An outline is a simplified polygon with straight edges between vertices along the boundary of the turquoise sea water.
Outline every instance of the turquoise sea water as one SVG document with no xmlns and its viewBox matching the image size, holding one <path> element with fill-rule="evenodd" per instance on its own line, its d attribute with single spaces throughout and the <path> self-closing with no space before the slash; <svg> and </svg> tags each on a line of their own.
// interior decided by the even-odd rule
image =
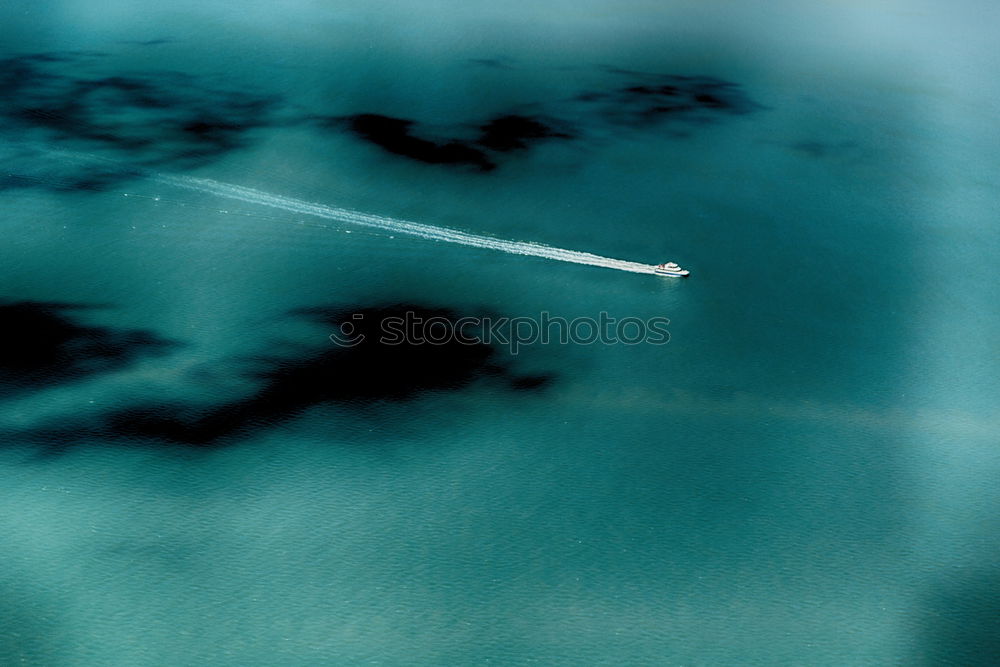
<svg viewBox="0 0 1000 667">
<path fill-rule="evenodd" d="M 12 2 L 0 9 L 0 179 L 0 307 L 6 336 L 0 359 L 0 664 L 74 665 L 561 664 L 731 665 L 997 664 L 998 611 L 997 292 L 997 55 L 990 45 L 1000 17 L 990 3 L 777 3 L 751 8 L 727 2 L 372 3 Z M 298 309 L 369 313 L 409 308 L 457 316 L 670 318 L 667 345 L 527 345 L 516 356 L 498 348 L 383 349 L 330 358 L 332 325 Z M 489 236 L 650 264 L 675 259 L 694 274 L 680 281 L 390 234 L 171 186 L 154 175 L 198 176 L 282 196 Z M 549 128 L 508 151 L 477 136 L 492 119 L 528 118 Z M 362 113 L 412 122 L 405 137 L 373 138 L 350 124 Z M 479 154 L 451 165 L 431 148 L 452 141 Z M 655 111 L 679 96 L 695 109 Z"/>
</svg>

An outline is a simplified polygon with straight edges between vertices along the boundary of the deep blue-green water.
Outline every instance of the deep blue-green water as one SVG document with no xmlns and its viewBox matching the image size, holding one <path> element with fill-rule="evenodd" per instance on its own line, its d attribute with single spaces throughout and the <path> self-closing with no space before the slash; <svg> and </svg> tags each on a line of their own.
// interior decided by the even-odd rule
<svg viewBox="0 0 1000 667">
<path fill-rule="evenodd" d="M 0 584 L 0 664 L 59 665 L 782 665 L 998 664 L 1000 657 L 997 411 L 1000 313 L 994 263 L 998 254 L 997 9 L 987 1 L 870 3 L 584 2 L 107 2 L 14 0 L 0 7 Z M 367 323 L 409 312 L 453 323 L 464 317 L 669 318 L 668 344 L 527 343 L 514 354 L 503 343 L 335 346 L 328 337 L 355 314 Z M 685 281 L 504 251 L 509 240 L 649 265 L 675 259 L 693 272 Z M 397 232 L 399 219 L 498 240 L 498 251 Z M 342 208 L 385 217 L 390 227 L 365 227 Z M 342 211 L 323 217 L 296 211 L 293 199 Z"/>
</svg>

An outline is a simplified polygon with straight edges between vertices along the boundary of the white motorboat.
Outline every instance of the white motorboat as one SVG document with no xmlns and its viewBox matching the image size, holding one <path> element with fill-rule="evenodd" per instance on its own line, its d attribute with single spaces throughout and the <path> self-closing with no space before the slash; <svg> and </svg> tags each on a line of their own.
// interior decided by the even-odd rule
<svg viewBox="0 0 1000 667">
<path fill-rule="evenodd" d="M 662 275 L 674 277 L 688 277 L 690 273 L 688 270 L 684 269 L 674 262 L 668 262 L 668 263 L 656 265 L 654 268 L 654 272 L 659 275 Z"/>
</svg>

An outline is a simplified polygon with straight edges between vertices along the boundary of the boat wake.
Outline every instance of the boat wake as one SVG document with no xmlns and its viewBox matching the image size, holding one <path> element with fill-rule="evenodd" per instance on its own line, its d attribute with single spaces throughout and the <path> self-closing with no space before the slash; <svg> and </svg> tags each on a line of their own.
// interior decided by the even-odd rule
<svg viewBox="0 0 1000 667">
<path fill-rule="evenodd" d="M 151 179 L 166 185 L 304 215 L 308 215 L 344 223 L 427 239 L 498 251 L 513 254 L 539 257 L 552 260 L 645 274 L 654 274 L 654 266 L 641 263 L 604 257 L 589 253 L 559 248 L 528 242 L 511 241 L 440 227 L 309 202 L 204 178 L 161 174 L 152 174 Z"/>
<path fill-rule="evenodd" d="M 38 147 L 19 143 L 17 147 L 28 148 L 65 160 L 101 164 L 104 169 L 115 169 L 169 186 L 293 213 L 317 217 L 345 224 L 376 229 L 395 234 L 403 234 L 427 240 L 438 241 L 526 256 L 643 274 L 656 274 L 655 268 L 648 264 L 605 257 L 591 253 L 559 248 L 531 242 L 513 241 L 415 222 L 371 214 L 349 209 L 318 204 L 205 178 L 151 172 L 141 168 L 132 168 L 110 159 L 93 155 Z"/>
</svg>

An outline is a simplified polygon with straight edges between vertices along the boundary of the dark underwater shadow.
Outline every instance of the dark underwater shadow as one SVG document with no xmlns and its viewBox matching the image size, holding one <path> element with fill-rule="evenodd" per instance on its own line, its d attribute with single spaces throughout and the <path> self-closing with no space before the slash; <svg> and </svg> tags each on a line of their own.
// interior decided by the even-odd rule
<svg viewBox="0 0 1000 667">
<path fill-rule="evenodd" d="M 67 419 L 17 434 L 54 453 L 86 440 L 135 444 L 165 444 L 205 447 L 228 445 L 293 420 L 322 405 L 339 405 L 361 413 L 413 400 L 435 392 L 458 392 L 480 382 L 491 382 L 500 390 L 515 392 L 538 392 L 553 380 L 552 375 L 519 375 L 511 370 L 509 360 L 502 357 L 497 346 L 485 343 L 473 328 L 459 326 L 463 316 L 452 309 L 409 304 L 347 308 L 312 308 L 293 311 L 291 315 L 314 325 L 322 334 L 309 343 L 290 346 L 291 353 L 233 361 L 225 372 L 250 378 L 257 387 L 253 393 L 235 400 L 212 404 L 145 401 L 78 420 Z M 440 329 L 432 342 L 420 336 L 407 336 L 403 321 L 433 321 Z M 447 339 L 438 341 L 436 336 L 448 333 Z"/>
<path fill-rule="evenodd" d="M 177 72 L 118 73 L 103 59 L 107 54 L 79 52 L 17 54 L 0 60 L 0 136 L 78 151 L 98 151 L 102 157 L 130 165 L 131 169 L 96 164 L 76 165 L 63 163 L 27 173 L 13 160 L 0 178 L 0 189 L 39 188 L 54 190 L 102 191 L 135 177 L 144 168 L 190 169 L 205 165 L 250 145 L 256 129 L 303 124 L 325 131 L 346 132 L 391 154 L 428 165 L 456 167 L 484 173 L 494 172 L 502 163 L 545 142 L 581 140 L 596 132 L 669 130 L 669 136 L 680 136 L 692 128 L 761 109 L 735 83 L 712 77 L 640 73 L 604 67 L 605 87 L 584 90 L 557 104 L 524 99 L 517 110 L 507 108 L 487 117 L 445 127 L 370 111 L 343 116 L 291 112 L 281 97 L 211 86 L 205 78 Z M 166 40 L 151 40 L 134 46 L 156 46 Z M 488 59 L 477 64 L 495 67 L 501 62 Z"/>
<path fill-rule="evenodd" d="M 913 664 L 926 665 L 959 665 L 967 667 L 986 667 L 1000 664 L 1000 574 L 995 569 L 990 572 L 981 571 L 969 574 L 958 574 L 958 579 L 941 585 L 925 597 L 925 607 L 919 611 L 917 645 Z"/>
<path fill-rule="evenodd" d="M 212 86 L 206 79 L 178 72 L 155 72 L 117 75 L 105 60 L 95 67 L 95 54 L 61 53 L 20 54 L 0 60 L 0 136 L 17 141 L 27 140 L 58 148 L 88 151 L 138 167 L 164 167 L 181 170 L 204 165 L 250 144 L 252 131 L 276 123 L 272 115 L 281 98 Z M 60 164 L 22 178 L 17 163 L 9 163 L 0 184 L 0 189 L 32 187 L 59 190 L 100 190 L 136 176 L 134 171 L 92 164 L 82 165 Z M 91 74 L 96 70 L 108 74 Z"/>
<path fill-rule="evenodd" d="M 670 136 L 680 136 L 679 126 L 690 132 L 696 126 L 720 122 L 727 117 L 748 114 L 763 108 L 749 98 L 738 84 L 714 77 L 652 74 L 605 68 L 599 68 L 616 79 L 603 88 L 585 90 L 557 104 L 526 100 L 520 106 L 536 110 L 530 113 L 507 110 L 482 120 L 476 120 L 450 127 L 437 127 L 411 119 L 384 115 L 373 111 L 345 116 L 315 116 L 319 128 L 347 132 L 392 154 L 426 164 L 468 168 L 485 173 L 497 170 L 504 158 L 519 154 L 545 141 L 556 139 L 564 141 L 584 139 L 596 130 L 601 133 L 629 130 L 652 131 L 667 128 Z M 473 62 L 482 66 L 500 67 L 501 61 L 487 59 Z"/>
<path fill-rule="evenodd" d="M 497 158 L 501 154 L 524 150 L 540 140 L 572 138 L 568 132 L 556 129 L 558 122 L 539 117 L 532 117 L 516 114 L 506 114 L 493 117 L 477 127 L 474 138 L 464 139 L 457 137 L 435 140 L 419 136 L 423 129 L 413 120 L 392 117 L 370 113 L 322 119 L 322 126 L 335 129 L 342 128 L 390 153 L 428 164 L 449 165 L 471 167 L 482 172 L 490 172 L 497 168 Z"/>
<path fill-rule="evenodd" d="M 0 302 L 0 396 L 22 393 L 77 380 L 93 375 L 109 373 L 119 370 L 145 357 L 167 354 L 179 347 L 178 343 L 160 338 L 154 332 L 84 325 L 72 313 L 95 307 L 83 305 L 25 301 L 10 303 Z"/>
</svg>

